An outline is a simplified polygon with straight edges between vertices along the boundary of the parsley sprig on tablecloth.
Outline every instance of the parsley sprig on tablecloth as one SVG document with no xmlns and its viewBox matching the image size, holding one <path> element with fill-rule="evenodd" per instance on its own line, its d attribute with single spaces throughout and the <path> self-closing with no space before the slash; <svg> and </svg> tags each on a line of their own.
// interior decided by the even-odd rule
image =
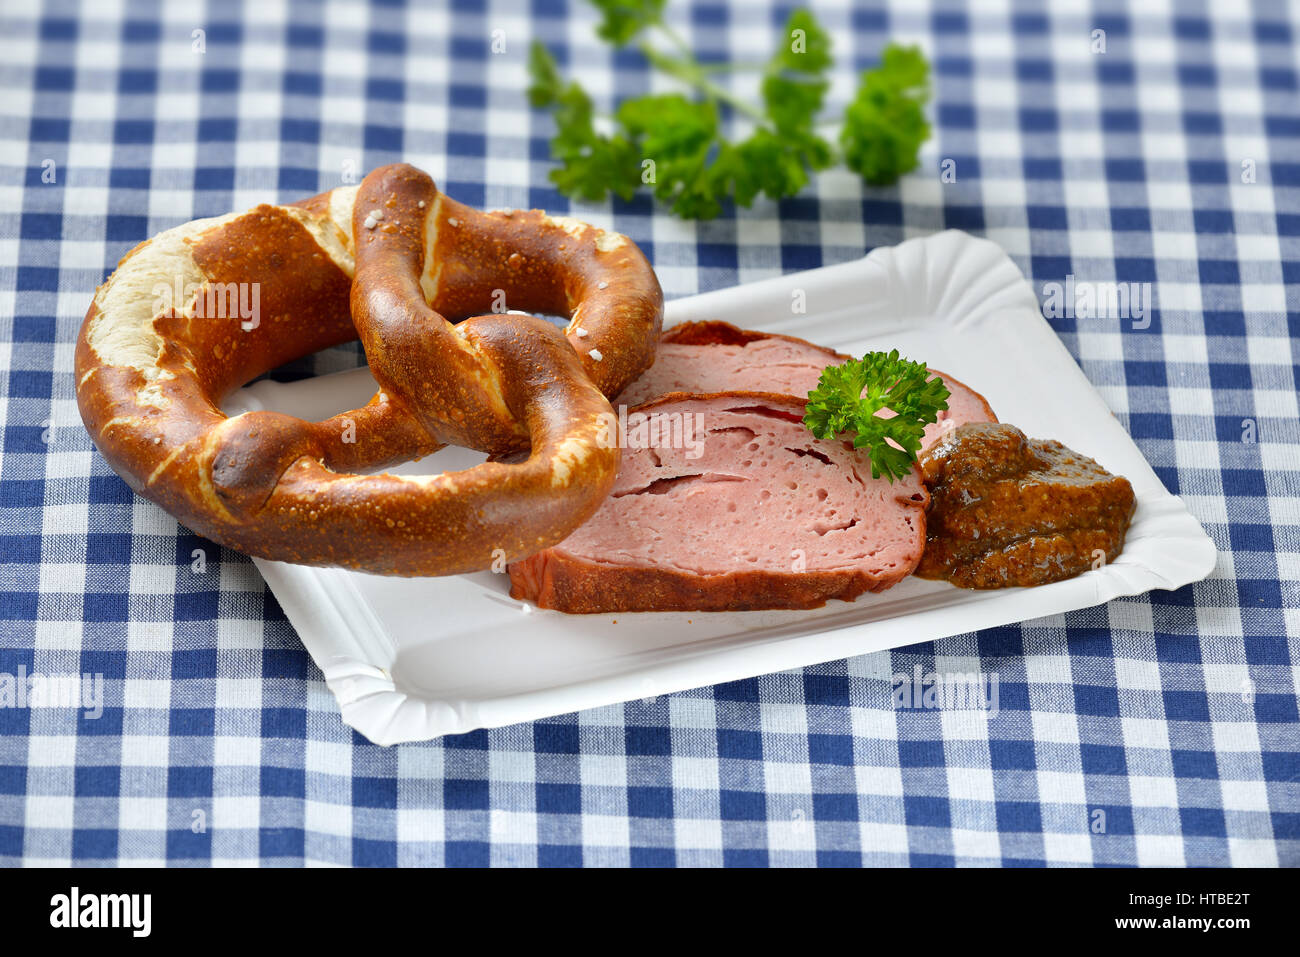
<svg viewBox="0 0 1300 957">
<path fill-rule="evenodd" d="M 603 16 L 596 32 L 619 48 L 633 42 L 652 65 L 683 84 L 690 92 L 651 94 L 622 101 L 602 133 L 591 96 L 576 82 L 564 80 L 552 55 L 539 41 L 530 50 L 530 102 L 553 112 L 556 125 L 551 154 L 559 163 L 549 176 L 564 195 L 596 202 L 612 192 L 626 200 L 646 186 L 679 217 L 705 219 L 718 215 L 726 198 L 748 208 L 760 193 L 773 200 L 795 195 L 805 186 L 812 172 L 828 168 L 838 159 L 834 146 L 817 131 L 833 62 L 830 38 L 808 10 L 797 10 L 789 17 L 781 45 L 761 68 L 760 104 L 740 99 L 714 77 L 742 66 L 700 63 L 683 39 L 663 19 L 664 0 L 591 0 Z M 929 96 L 928 65 L 918 49 L 887 46 L 879 66 L 863 73 L 856 96 L 845 111 L 839 142 L 842 161 L 871 184 L 887 184 L 916 167 L 918 149 L 931 132 L 923 108 Z M 753 126 L 744 138 L 729 138 L 723 119 L 724 106 L 746 118 Z"/>
</svg>

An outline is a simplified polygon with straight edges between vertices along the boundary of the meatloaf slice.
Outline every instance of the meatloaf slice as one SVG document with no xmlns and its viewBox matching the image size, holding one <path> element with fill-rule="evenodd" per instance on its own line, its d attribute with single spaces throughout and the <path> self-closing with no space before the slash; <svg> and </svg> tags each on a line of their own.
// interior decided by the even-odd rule
<svg viewBox="0 0 1300 957">
<path fill-rule="evenodd" d="M 924 548 L 927 493 L 916 472 L 895 483 L 872 478 L 867 458 L 843 442 L 816 440 L 801 423 L 805 402 L 785 394 L 737 392 L 711 395 L 670 394 L 627 415 L 622 464 L 613 491 L 595 515 L 560 544 L 510 566 L 511 596 L 570 613 L 676 610 L 707 611 L 818 607 L 831 598 L 850 600 L 865 592 L 886 589 L 913 571 Z"/>
<path fill-rule="evenodd" d="M 851 357 L 794 337 L 748 331 L 721 321 L 683 323 L 664 332 L 657 351 L 655 364 L 618 397 L 617 402 L 633 407 L 670 392 L 712 393 L 739 390 L 777 392 L 805 398 L 816 385 L 824 368 Z M 930 370 L 941 377 L 950 392 L 948 407 L 925 432 L 922 449 L 962 424 L 998 421 L 984 397 L 958 380 L 936 370 Z"/>
</svg>

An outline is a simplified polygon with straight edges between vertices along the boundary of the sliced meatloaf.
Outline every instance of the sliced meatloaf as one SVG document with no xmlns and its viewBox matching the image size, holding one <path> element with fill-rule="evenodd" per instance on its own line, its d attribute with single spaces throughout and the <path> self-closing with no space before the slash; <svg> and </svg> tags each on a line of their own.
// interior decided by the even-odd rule
<svg viewBox="0 0 1300 957">
<path fill-rule="evenodd" d="M 630 408 L 670 392 L 712 393 L 739 390 L 778 392 L 806 398 L 827 365 L 843 362 L 850 357 L 798 338 L 743 330 L 728 323 L 712 321 L 680 324 L 666 331 L 657 350 L 655 364 L 618 397 L 617 402 Z M 997 422 L 992 409 L 981 395 L 947 374 L 930 370 L 941 377 L 950 392 L 947 409 L 926 430 L 922 448 L 961 425 L 972 422 Z"/>
<path fill-rule="evenodd" d="M 913 571 L 923 552 L 928 495 L 916 472 L 895 483 L 872 478 L 867 459 L 844 442 L 816 440 L 802 423 L 804 400 L 772 393 L 732 392 L 712 395 L 672 394 L 648 403 L 627 416 L 622 464 L 612 493 L 593 517 L 559 545 L 510 566 L 511 596 L 570 613 L 807 608 L 889 587 Z"/>
</svg>

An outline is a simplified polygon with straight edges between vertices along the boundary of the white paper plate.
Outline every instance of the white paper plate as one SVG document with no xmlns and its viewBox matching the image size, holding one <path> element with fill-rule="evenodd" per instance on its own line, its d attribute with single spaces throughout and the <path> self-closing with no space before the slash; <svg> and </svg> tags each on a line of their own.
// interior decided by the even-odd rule
<svg viewBox="0 0 1300 957">
<path fill-rule="evenodd" d="M 892 347 L 954 375 L 985 395 L 1000 418 L 1036 437 L 1056 438 L 1133 482 L 1139 505 L 1124 551 L 1116 562 L 1071 580 L 1031 589 L 973 591 L 911 578 L 885 592 L 808 611 L 713 613 L 652 613 L 579 616 L 543 611 L 508 598 L 508 577 L 487 572 L 450 578 L 400 579 L 257 560 L 258 566 L 340 703 L 344 722 L 380 745 L 503 725 L 828 661 L 1087 607 L 1121 596 L 1180 587 L 1208 576 L 1215 563 L 1214 545 L 1179 499 L 1169 494 L 1040 314 L 1036 297 L 1015 265 L 996 244 L 952 231 L 873 251 L 864 259 L 675 301 L 667 308 L 667 323 L 716 318 L 759 330 L 790 333 L 848 353 Z M 315 420 L 363 404 L 376 386 L 363 369 L 290 384 L 260 382 L 232 396 L 227 412 L 271 408 Z M 451 448 L 396 471 L 415 474 L 467 467 L 483 457 Z M 807 314 L 791 314 L 799 290 L 807 305 Z"/>
</svg>

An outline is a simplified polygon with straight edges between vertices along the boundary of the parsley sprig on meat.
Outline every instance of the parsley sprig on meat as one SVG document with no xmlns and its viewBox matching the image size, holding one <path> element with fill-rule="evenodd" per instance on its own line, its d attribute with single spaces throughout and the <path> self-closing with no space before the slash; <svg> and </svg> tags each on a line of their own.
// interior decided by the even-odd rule
<svg viewBox="0 0 1300 957">
<path fill-rule="evenodd" d="M 824 369 L 817 387 L 810 393 L 803 422 L 818 439 L 832 439 L 843 434 L 852 435 L 854 448 L 867 449 L 874 479 L 885 475 L 891 482 L 906 475 L 916 460 L 926 425 L 936 422 L 939 411 L 946 410 L 949 391 L 940 378 L 929 379 L 930 373 L 925 364 L 908 360 L 895 351 L 868 353 L 862 358 Z M 876 413 L 888 409 L 896 414 L 884 418 Z"/>
<path fill-rule="evenodd" d="M 795 10 L 789 18 L 781 44 L 761 69 L 759 105 L 739 98 L 714 78 L 720 73 L 746 67 L 700 62 L 683 39 L 662 18 L 666 0 L 591 0 L 602 16 L 596 33 L 619 48 L 633 43 L 653 66 L 683 84 L 689 92 L 654 94 L 624 100 L 609 119 L 608 132 L 600 131 L 592 98 L 578 83 L 564 80 L 553 57 L 539 41 L 530 51 L 530 102 L 552 111 L 557 129 L 550 148 L 559 164 L 549 176 L 563 194 L 595 202 L 613 193 L 627 200 L 645 185 L 679 217 L 705 219 L 717 216 L 725 199 L 747 208 L 760 193 L 773 200 L 798 194 L 813 173 L 836 163 L 836 148 L 817 131 L 832 68 L 831 39 L 808 10 Z M 872 184 L 890 183 L 917 166 L 916 152 L 930 131 L 922 109 L 929 95 L 928 66 L 917 48 L 886 47 L 880 67 L 863 72 L 859 92 L 846 111 L 839 141 L 845 163 Z M 744 117 L 753 128 L 741 139 L 729 137 L 725 109 Z"/>
</svg>

